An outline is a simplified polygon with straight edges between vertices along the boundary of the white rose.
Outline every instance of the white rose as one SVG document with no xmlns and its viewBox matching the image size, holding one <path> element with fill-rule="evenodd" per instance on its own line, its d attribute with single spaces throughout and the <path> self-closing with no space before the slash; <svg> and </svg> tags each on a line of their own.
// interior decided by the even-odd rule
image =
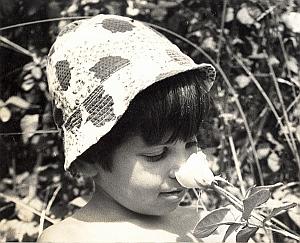
<svg viewBox="0 0 300 243">
<path fill-rule="evenodd" d="M 296 12 L 290 12 L 282 15 L 282 20 L 286 25 L 286 26 L 294 32 L 296 33 L 300 33 L 300 13 Z"/>
<path fill-rule="evenodd" d="M 210 169 L 208 165 L 208 162 L 206 156 L 203 152 L 199 151 L 201 152 L 194 153 L 188 158 L 187 162 L 180 167 L 178 171 L 174 172 L 177 180 L 183 187 L 190 188 L 198 188 L 210 186 L 214 180 L 214 175 Z"/>
</svg>

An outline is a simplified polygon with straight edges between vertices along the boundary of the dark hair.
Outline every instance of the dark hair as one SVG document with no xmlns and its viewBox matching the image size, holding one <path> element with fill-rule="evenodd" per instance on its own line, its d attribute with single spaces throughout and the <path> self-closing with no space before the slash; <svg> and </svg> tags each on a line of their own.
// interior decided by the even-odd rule
<svg viewBox="0 0 300 243">
<path fill-rule="evenodd" d="M 202 81 L 205 76 L 199 70 L 194 70 L 178 74 L 156 83 L 142 91 L 132 100 L 127 110 L 115 125 L 112 130 L 100 139 L 99 142 L 92 146 L 79 157 L 82 160 L 93 163 L 100 163 L 103 169 L 110 171 L 112 170 L 111 155 L 116 147 L 131 135 L 140 134 L 144 140 L 146 144 L 151 145 L 158 143 L 170 132 L 171 136 L 169 137 L 168 142 L 179 140 L 185 141 L 198 133 L 198 131 L 209 109 L 210 100 L 209 95 L 204 89 L 202 85 Z"/>
</svg>

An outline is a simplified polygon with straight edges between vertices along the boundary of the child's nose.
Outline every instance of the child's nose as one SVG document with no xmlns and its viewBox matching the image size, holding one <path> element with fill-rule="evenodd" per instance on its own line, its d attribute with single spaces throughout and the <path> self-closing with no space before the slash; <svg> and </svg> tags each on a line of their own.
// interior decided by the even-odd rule
<svg viewBox="0 0 300 243">
<path fill-rule="evenodd" d="M 176 177 L 175 178 L 175 174 L 179 169 L 179 167 L 175 167 L 177 168 L 172 168 L 169 172 L 169 176 L 171 179 L 175 179 Z"/>
<path fill-rule="evenodd" d="M 185 154 L 181 155 L 178 155 L 180 156 L 176 157 L 175 161 L 176 161 L 175 163 L 169 172 L 169 177 L 173 179 L 177 178 L 175 176 L 175 172 L 178 171 L 181 166 L 186 163 L 186 162 L 189 157 Z"/>
</svg>

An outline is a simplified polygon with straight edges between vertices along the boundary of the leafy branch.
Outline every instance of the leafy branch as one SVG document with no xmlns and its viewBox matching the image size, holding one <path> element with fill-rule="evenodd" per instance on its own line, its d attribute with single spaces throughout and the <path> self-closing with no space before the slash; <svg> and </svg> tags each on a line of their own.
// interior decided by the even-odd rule
<svg viewBox="0 0 300 243">
<path fill-rule="evenodd" d="M 219 186 L 215 182 L 210 186 L 213 190 L 227 199 L 240 213 L 238 217 L 228 219 L 229 214 L 235 215 L 231 208 L 223 207 L 212 211 L 199 221 L 194 230 L 193 234 L 198 238 L 204 238 L 214 233 L 220 225 L 229 225 L 229 226 L 224 236 L 223 243 L 232 233 L 237 232 L 236 237 L 236 242 L 247 242 L 259 228 L 266 230 L 270 230 L 299 241 L 300 240 L 300 236 L 286 228 L 283 224 L 274 217 L 283 212 L 296 206 L 297 206 L 297 203 L 286 203 L 271 209 L 271 212 L 264 217 L 258 212 L 256 210 L 270 199 L 272 189 L 282 186 L 282 183 L 278 183 L 274 185 L 251 187 L 242 201 L 228 191 Z"/>
</svg>

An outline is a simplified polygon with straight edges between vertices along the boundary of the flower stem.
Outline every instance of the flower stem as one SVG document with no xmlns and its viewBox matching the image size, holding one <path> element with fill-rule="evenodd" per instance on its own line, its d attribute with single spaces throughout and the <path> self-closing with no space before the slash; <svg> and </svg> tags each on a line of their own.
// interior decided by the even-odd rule
<svg viewBox="0 0 300 243">
<path fill-rule="evenodd" d="M 282 234 L 296 240 L 300 241 L 300 237 L 290 232 L 285 229 L 281 229 L 286 228 L 281 225 L 279 225 L 283 228 L 279 228 L 278 219 L 272 218 L 270 219 L 272 222 L 264 222 L 264 217 L 258 213 L 252 211 L 251 214 L 252 217 L 258 220 L 262 223 L 262 226 L 258 226 L 261 227 L 267 226 L 267 228 Z M 243 212 L 244 208 L 242 201 L 240 200 L 235 196 L 233 194 L 213 183 L 212 188 L 218 193 L 223 196 L 237 209 L 242 212 Z M 278 224 L 278 226 L 273 225 L 273 222 L 277 224 Z"/>
</svg>

